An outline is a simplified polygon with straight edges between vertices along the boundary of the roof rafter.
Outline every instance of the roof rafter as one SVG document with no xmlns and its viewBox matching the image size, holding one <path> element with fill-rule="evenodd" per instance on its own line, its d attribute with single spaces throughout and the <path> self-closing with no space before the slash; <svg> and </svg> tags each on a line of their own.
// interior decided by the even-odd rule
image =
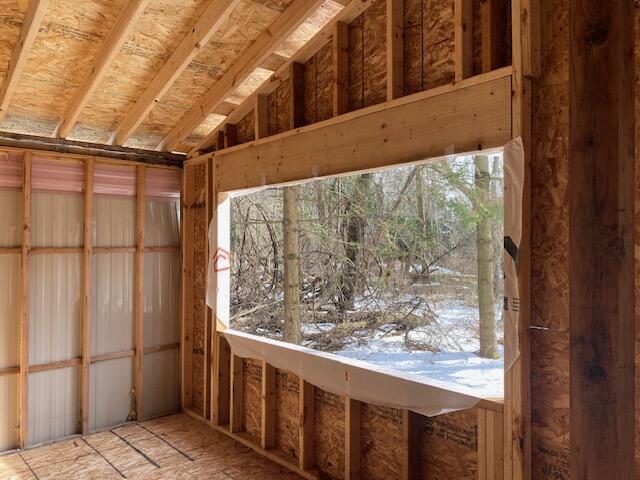
<svg viewBox="0 0 640 480">
<path fill-rule="evenodd" d="M 207 43 L 240 2 L 240 0 L 210 0 L 205 10 L 155 77 L 118 127 L 113 137 L 113 144 L 123 145 L 148 115 L 155 104 L 169 89 L 194 58 Z"/>
<path fill-rule="evenodd" d="M 207 150 L 215 145 L 217 131 L 223 129 L 225 124 L 239 121 L 254 107 L 259 95 L 269 95 L 289 76 L 289 65 L 294 62 L 305 63 L 311 58 L 333 38 L 337 23 L 348 24 L 360 15 L 372 4 L 374 0 L 351 0 L 344 8 L 310 39 L 291 57 L 282 63 L 270 77 L 228 115 L 226 119 L 189 151 L 189 156 L 197 156 L 198 152 Z"/>
<path fill-rule="evenodd" d="M 88 74 L 78 88 L 67 108 L 60 120 L 57 134 L 58 138 L 66 138 L 71 132 L 81 112 L 104 77 L 130 33 L 135 23 L 151 0 L 132 0 L 123 7 L 113 27 L 105 39 L 101 48 L 94 60 Z"/>
<path fill-rule="evenodd" d="M 239 85 L 277 49 L 283 41 L 317 9 L 322 4 L 322 0 L 296 0 L 280 15 L 266 31 L 262 32 L 253 44 L 211 88 L 180 120 L 176 126 L 172 129 L 158 147 L 162 150 L 172 150 L 205 120 L 210 113 Z"/>
<path fill-rule="evenodd" d="M 49 0 L 31 0 L 28 10 L 25 17 L 20 35 L 13 49 L 5 77 L 0 87 L 0 121 L 5 116 L 25 65 L 30 51 L 44 17 Z"/>
</svg>

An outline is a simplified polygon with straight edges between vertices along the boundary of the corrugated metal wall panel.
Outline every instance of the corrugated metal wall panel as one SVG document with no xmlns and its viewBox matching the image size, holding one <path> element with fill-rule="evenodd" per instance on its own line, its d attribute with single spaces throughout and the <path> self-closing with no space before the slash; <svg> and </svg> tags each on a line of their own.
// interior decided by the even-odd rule
<svg viewBox="0 0 640 480">
<path fill-rule="evenodd" d="M 144 355 L 144 410 L 143 414 L 145 418 L 157 416 L 175 411 L 180 408 L 180 385 L 179 350 L 173 350 L 149 354 Z"/>
<path fill-rule="evenodd" d="M 180 242 L 179 235 L 179 218 L 178 214 L 179 208 L 179 202 L 175 200 L 169 200 L 155 199 L 151 200 L 147 199 L 145 203 L 145 246 L 179 246 Z"/>
<path fill-rule="evenodd" d="M 130 253 L 93 254 L 91 292 L 92 310 L 91 321 L 92 347 L 92 354 L 104 354 L 134 349 L 134 284 L 135 254 Z"/>
<path fill-rule="evenodd" d="M 23 215 L 22 210 L 22 193 L 20 190 L 0 189 L 0 247 L 20 247 L 21 243 Z"/>
<path fill-rule="evenodd" d="M 146 253 L 144 260 L 144 339 L 145 347 L 164 345 L 179 342 L 180 334 L 179 314 L 180 290 L 180 253 Z"/>
<path fill-rule="evenodd" d="M 19 336 L 19 324 L 20 306 L 19 302 L 20 294 L 20 271 L 21 255 L 0 255 L 0 368 L 13 367 L 19 364 L 18 340 Z"/>
<path fill-rule="evenodd" d="M 135 197 L 96 195 L 94 199 L 94 246 L 101 247 L 131 247 L 135 246 L 135 230 L 136 226 Z"/>
<path fill-rule="evenodd" d="M 132 408 L 133 368 L 133 358 L 124 358 L 91 364 L 90 375 L 90 429 L 94 430 L 125 422 Z"/>
<path fill-rule="evenodd" d="M 31 243 L 32 247 L 81 247 L 83 242 L 83 195 L 74 194 L 33 192 L 32 197 Z"/>
<path fill-rule="evenodd" d="M 18 411 L 18 374 L 0 377 L 0 452 L 17 448 L 18 443 L 18 426 L 19 422 Z"/>
<path fill-rule="evenodd" d="M 62 369 L 33 373 L 29 375 L 29 403 L 28 414 L 29 418 L 28 433 L 28 444 L 31 446 L 50 441 L 74 434 L 79 433 L 80 429 L 80 367 L 70 367 Z"/>
<path fill-rule="evenodd" d="M 81 309 L 82 254 L 67 254 L 33 255 L 30 259 L 29 272 L 30 284 L 29 307 L 29 351 L 30 365 L 70 359 L 80 355 Z"/>
</svg>

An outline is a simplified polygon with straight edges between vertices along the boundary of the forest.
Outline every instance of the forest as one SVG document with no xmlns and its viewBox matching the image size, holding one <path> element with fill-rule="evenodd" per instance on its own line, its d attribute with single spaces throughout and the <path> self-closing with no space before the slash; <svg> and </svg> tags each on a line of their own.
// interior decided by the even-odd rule
<svg viewBox="0 0 640 480">
<path fill-rule="evenodd" d="M 502 395 L 502 323 L 503 281 L 502 267 L 503 183 L 502 156 L 498 154 L 454 157 L 375 172 L 318 180 L 298 185 L 266 189 L 233 197 L 231 204 L 232 223 L 231 328 L 369 362 L 384 368 L 426 376 L 494 396 Z"/>
</svg>

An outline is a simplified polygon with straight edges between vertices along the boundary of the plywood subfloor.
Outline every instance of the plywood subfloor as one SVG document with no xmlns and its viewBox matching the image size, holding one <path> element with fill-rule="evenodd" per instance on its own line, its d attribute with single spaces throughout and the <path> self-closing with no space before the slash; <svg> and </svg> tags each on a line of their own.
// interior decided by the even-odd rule
<svg viewBox="0 0 640 480">
<path fill-rule="evenodd" d="M 105 479 L 146 479 L 251 480 L 272 479 L 295 480 L 299 477 L 222 434 L 209 428 L 201 422 L 182 413 L 149 421 L 129 424 L 107 431 L 74 438 L 49 445 L 0 457 L 0 480 L 12 479 Z"/>
</svg>

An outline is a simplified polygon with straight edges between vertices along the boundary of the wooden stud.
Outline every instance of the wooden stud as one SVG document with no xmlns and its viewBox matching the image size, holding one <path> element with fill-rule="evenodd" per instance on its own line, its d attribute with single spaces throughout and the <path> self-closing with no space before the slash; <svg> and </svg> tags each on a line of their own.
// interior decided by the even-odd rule
<svg viewBox="0 0 640 480">
<path fill-rule="evenodd" d="M 473 4 L 472 0 L 455 0 L 454 8 L 455 26 L 455 81 L 460 81 L 473 75 Z"/>
<path fill-rule="evenodd" d="M 501 13 L 500 8 L 504 0 L 484 0 L 481 4 L 481 24 L 482 46 L 482 72 L 488 72 L 500 67 L 500 62 L 504 55 L 505 39 L 500 36 L 499 22 Z"/>
<path fill-rule="evenodd" d="M 268 134 L 268 95 L 256 95 L 255 100 L 255 110 L 254 114 L 255 122 L 255 139 L 267 138 Z"/>
<path fill-rule="evenodd" d="M 521 3 L 521 9 L 522 13 L 521 20 L 521 25 L 522 33 L 521 37 L 522 59 L 522 76 L 529 78 L 536 78 L 540 75 L 542 59 L 541 54 L 540 0 L 519 0 Z"/>
<path fill-rule="evenodd" d="M 230 380 L 231 387 L 230 396 L 230 431 L 233 433 L 244 431 L 243 384 L 244 371 L 243 366 L 243 359 L 235 355 L 231 351 L 231 366 L 230 371 L 231 375 Z"/>
<path fill-rule="evenodd" d="M 24 20 L 22 24 L 22 29 L 18 38 L 13 48 L 5 76 L 3 81 L 0 85 L 0 121 L 4 118 L 8 110 L 10 103 L 28 59 L 30 51 L 34 42 L 48 6 L 49 0 L 31 0 Z"/>
<path fill-rule="evenodd" d="M 261 445 L 264 450 L 274 448 L 275 444 L 275 408 L 276 410 L 275 400 L 276 368 L 264 361 L 262 363 L 262 406 L 261 439 Z"/>
<path fill-rule="evenodd" d="M 224 127 L 224 148 L 228 148 L 233 146 L 237 144 L 237 127 L 235 124 L 231 124 L 227 123 Z"/>
<path fill-rule="evenodd" d="M 231 13 L 241 1 L 239 0 L 210 0 L 194 25 L 188 32 L 149 85 L 139 98 L 134 106 L 120 124 L 114 136 L 114 144 L 123 145 L 148 115 L 156 103 L 161 99 L 191 62 L 228 18 Z"/>
<path fill-rule="evenodd" d="M 193 292 L 194 270 L 194 254 L 193 247 L 194 241 L 193 212 L 191 208 L 194 186 L 192 170 L 192 166 L 186 166 L 182 172 L 181 201 L 182 213 L 181 217 L 182 267 L 182 289 L 181 304 L 182 310 L 181 333 L 181 364 L 182 368 L 181 395 L 181 403 L 183 408 L 190 408 L 193 403 L 192 376 L 193 360 Z"/>
<path fill-rule="evenodd" d="M 313 439 L 315 410 L 314 406 L 315 396 L 315 387 L 303 379 L 299 379 L 299 468 L 306 470 L 311 469 L 314 465 L 314 448 Z"/>
<path fill-rule="evenodd" d="M 387 100 L 391 100 L 401 97 L 404 93 L 404 62 L 403 58 L 404 48 L 403 40 L 404 20 L 404 0 L 387 0 L 386 5 L 387 18 L 386 19 L 386 35 L 387 43 L 386 47 L 387 83 Z"/>
<path fill-rule="evenodd" d="M 205 304 L 204 333 L 204 354 L 203 393 L 204 397 L 203 402 L 203 418 L 207 419 L 211 419 L 212 393 L 212 360 L 214 357 L 212 353 L 216 346 L 214 339 L 214 331 L 216 327 L 213 321 L 212 310 L 210 306 Z M 209 227 L 217 209 L 217 203 L 214 203 L 214 193 L 215 189 L 214 176 L 215 163 L 210 159 L 205 163 L 206 175 L 206 183 L 205 187 L 206 195 L 205 205 L 207 222 L 207 227 Z M 205 239 L 205 256 L 207 264 L 207 271 L 208 273 L 209 251 L 209 242 Z"/>
<path fill-rule="evenodd" d="M 78 366 L 82 366 L 82 356 L 71 359 L 64 360 L 42 364 L 30 365 L 28 369 L 29 373 L 34 373 L 55 370 Z"/>
<path fill-rule="evenodd" d="M 304 97 L 305 95 L 305 65 L 297 62 L 293 62 L 290 64 L 289 75 L 289 79 L 291 95 L 291 101 L 289 102 L 290 110 L 290 128 L 294 129 L 303 126 L 305 122 Z"/>
<path fill-rule="evenodd" d="M 23 204 L 23 224 L 21 250 L 20 311 L 20 319 L 19 330 L 20 334 L 19 345 L 20 374 L 19 385 L 19 448 L 25 448 L 28 443 L 28 383 L 29 361 L 29 261 L 31 218 L 31 188 L 32 166 L 32 155 L 27 150 L 23 157 L 23 194 L 22 198 Z"/>
<path fill-rule="evenodd" d="M 333 115 L 335 116 L 347 113 L 349 109 L 349 97 L 348 93 L 349 81 L 349 47 L 348 24 L 344 22 L 336 22 L 333 37 L 332 47 L 333 51 L 334 82 L 333 85 Z"/>
<path fill-rule="evenodd" d="M 361 404 L 359 401 L 348 398 L 345 398 L 345 480 L 359 480 L 361 469 Z"/>
<path fill-rule="evenodd" d="M 172 150 L 185 138 L 204 121 L 209 114 L 217 108 L 232 91 L 271 55 L 280 45 L 292 33 L 322 4 L 322 0 L 296 0 L 282 13 L 278 15 L 272 25 L 257 38 L 249 48 L 213 86 L 180 120 L 159 145 L 160 150 Z"/>
<path fill-rule="evenodd" d="M 504 480 L 504 467 L 503 454 L 504 442 L 503 435 L 504 431 L 503 418 L 503 414 L 478 407 L 478 480 Z"/>
<path fill-rule="evenodd" d="M 126 3 L 111 30 L 105 39 L 89 70 L 88 74 L 77 89 L 73 97 L 61 119 L 57 135 L 62 138 L 66 138 L 71 132 L 82 110 L 89 100 L 109 69 L 132 30 L 135 23 L 144 11 L 150 0 L 133 0 Z"/>
<path fill-rule="evenodd" d="M 82 317 L 82 341 L 81 396 L 81 406 L 82 434 L 89 433 L 89 413 L 90 379 L 91 341 L 91 269 L 93 234 L 93 195 L 94 173 L 94 160 L 90 159 L 85 162 L 84 210 L 83 268 Z"/>
<path fill-rule="evenodd" d="M 213 386 L 213 421 L 214 425 L 221 426 L 228 425 L 230 420 L 231 373 L 230 371 L 231 357 L 231 353 L 229 345 L 226 339 L 221 335 L 217 336 L 218 343 L 214 360 L 214 374 L 217 376 Z"/>
<path fill-rule="evenodd" d="M 571 479 L 630 479 L 636 477 L 634 404 L 635 344 L 634 288 L 636 280 L 634 272 L 635 119 L 634 20 L 634 2 L 628 1 L 603 3 L 597 0 L 570 0 L 569 83 L 569 230 L 570 399 L 570 453 Z"/>
<path fill-rule="evenodd" d="M 37 255 L 60 254 L 73 254 L 84 253 L 84 247 L 35 247 L 30 249 L 30 255 Z"/>
<path fill-rule="evenodd" d="M 145 212 L 145 166 L 137 166 L 137 173 L 136 206 L 136 244 L 135 267 L 135 304 L 134 308 L 135 314 L 134 320 L 135 324 L 134 331 L 136 353 L 135 360 L 135 388 L 136 416 L 137 420 L 142 420 L 144 416 L 143 411 L 143 392 L 144 340 L 144 234 Z"/>
<path fill-rule="evenodd" d="M 216 150 L 221 150 L 225 148 L 225 137 L 224 130 L 218 130 L 216 134 Z"/>
<path fill-rule="evenodd" d="M 3 247 L 5 248 L 0 248 L 0 255 L 6 255 L 4 254 L 10 255 L 17 254 L 21 254 L 22 249 L 19 247 L 13 247 L 9 248 Z"/>
<path fill-rule="evenodd" d="M 420 451 L 420 440 L 421 416 L 414 412 L 407 410 L 402 410 L 402 453 L 403 451 L 401 478 L 403 480 L 417 480 L 421 478 Z"/>
</svg>

